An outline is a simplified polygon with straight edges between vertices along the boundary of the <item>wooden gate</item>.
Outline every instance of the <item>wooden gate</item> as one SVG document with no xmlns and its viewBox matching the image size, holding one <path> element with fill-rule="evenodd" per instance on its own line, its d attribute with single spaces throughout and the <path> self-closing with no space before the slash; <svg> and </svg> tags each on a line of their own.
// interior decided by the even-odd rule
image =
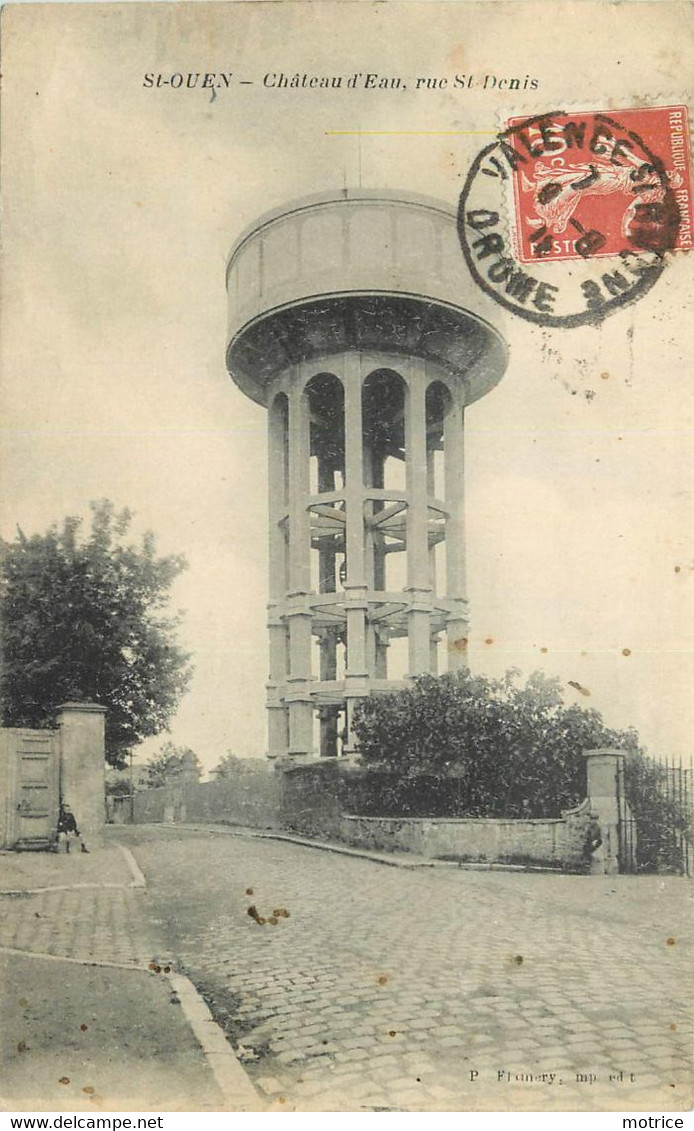
<svg viewBox="0 0 694 1131">
<path fill-rule="evenodd" d="M 59 799 L 59 763 L 58 732 L 50 730 L 5 729 L 3 733 L 8 750 L 10 765 L 14 764 L 14 788 L 9 795 L 14 797 L 14 805 L 10 805 L 9 822 L 10 844 L 21 850 L 43 849 L 51 845 L 56 837 Z"/>
</svg>

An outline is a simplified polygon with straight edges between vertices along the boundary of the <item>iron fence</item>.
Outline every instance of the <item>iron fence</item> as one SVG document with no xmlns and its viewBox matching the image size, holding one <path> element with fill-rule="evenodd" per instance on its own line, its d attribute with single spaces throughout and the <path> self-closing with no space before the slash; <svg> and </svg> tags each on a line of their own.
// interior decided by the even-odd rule
<svg viewBox="0 0 694 1131">
<path fill-rule="evenodd" d="M 661 762 L 640 753 L 625 759 L 623 774 L 618 782 L 620 813 L 620 850 L 621 870 L 673 872 L 689 876 L 694 875 L 694 791 L 693 768 L 682 761 L 668 758 Z"/>
</svg>

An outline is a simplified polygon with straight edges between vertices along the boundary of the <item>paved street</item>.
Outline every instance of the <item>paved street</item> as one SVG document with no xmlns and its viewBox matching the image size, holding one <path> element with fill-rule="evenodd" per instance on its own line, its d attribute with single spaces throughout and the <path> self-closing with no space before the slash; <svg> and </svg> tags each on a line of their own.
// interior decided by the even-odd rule
<svg viewBox="0 0 694 1131">
<path fill-rule="evenodd" d="M 97 848 L 87 855 L 76 853 L 61 855 L 50 853 L 1 853 L 0 861 L 0 946 L 84 961 L 97 961 L 146 969 L 153 956 L 159 953 L 159 940 L 142 914 L 139 893 L 133 882 L 133 876 L 123 853 L 113 849 Z"/>
<path fill-rule="evenodd" d="M 42 853 L 0 853 L 0 1106 L 5 1110 L 99 1111 L 120 1110 L 218 1110 L 225 1099 L 166 975 L 156 972 L 167 968 L 161 933 L 151 928 L 145 911 L 146 891 L 138 886 L 125 855 L 114 846 L 68 857 Z"/>
<path fill-rule="evenodd" d="M 219 1110 L 224 1102 L 211 1069 L 165 979 L 143 970 L 126 970 L 0 953 L 0 1109 L 28 1111 L 138 1111 Z"/>
<path fill-rule="evenodd" d="M 615 1109 L 678 1110 L 690 1105 L 691 1001 L 691 884 L 678 877 L 591 877 L 468 871 L 455 868 L 402 869 L 286 843 L 162 827 L 117 829 L 118 838 L 129 844 L 147 878 L 151 926 L 202 993 L 241 1054 L 252 1077 L 279 1110 Z"/>
</svg>

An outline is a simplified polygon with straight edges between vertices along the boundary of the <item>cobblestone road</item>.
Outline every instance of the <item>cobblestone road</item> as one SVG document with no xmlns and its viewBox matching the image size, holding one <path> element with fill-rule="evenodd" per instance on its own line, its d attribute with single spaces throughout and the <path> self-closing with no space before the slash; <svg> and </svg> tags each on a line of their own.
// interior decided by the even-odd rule
<svg viewBox="0 0 694 1131">
<path fill-rule="evenodd" d="M 148 895 L 126 856 L 115 845 L 68 857 L 44 853 L 0 853 L 0 1104 L 3 1110 L 93 1111 L 104 1110 L 218 1110 L 226 1100 L 176 995 L 160 972 L 168 969 L 160 935 L 146 911 Z"/>
<path fill-rule="evenodd" d="M 146 968 L 154 955 L 162 955 L 158 941 L 142 911 L 142 893 L 133 888 L 131 874 L 124 858 L 113 850 L 97 849 L 88 855 L 61 856 L 44 853 L 3 853 L 0 857 L 0 946 L 86 962 L 94 961 Z"/>
<path fill-rule="evenodd" d="M 540 1110 L 683 1109 L 689 1106 L 691 1073 L 690 972 L 691 884 L 677 877 L 593 877 L 466 871 L 455 868 L 405 870 L 276 841 L 159 828 L 119 830 L 146 874 L 157 928 L 244 1052 L 255 1081 L 279 1107 L 302 1110 Z"/>
</svg>

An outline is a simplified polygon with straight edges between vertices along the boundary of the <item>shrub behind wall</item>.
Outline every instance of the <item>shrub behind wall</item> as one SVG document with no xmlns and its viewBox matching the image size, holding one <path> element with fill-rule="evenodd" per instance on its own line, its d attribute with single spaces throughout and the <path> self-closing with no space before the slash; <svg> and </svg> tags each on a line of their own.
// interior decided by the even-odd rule
<svg viewBox="0 0 694 1131">
<path fill-rule="evenodd" d="M 363 699 L 357 708 L 355 724 L 363 767 L 393 776 L 385 793 L 424 815 L 492 816 L 538 818 L 556 816 L 561 810 L 573 807 L 585 797 L 586 773 L 582 749 L 633 744 L 633 735 L 608 729 L 597 711 L 563 703 L 560 681 L 536 672 L 520 685 L 516 671 L 509 671 L 503 679 L 493 680 L 464 671 L 450 675 L 417 677 L 405 691 Z"/>
</svg>

